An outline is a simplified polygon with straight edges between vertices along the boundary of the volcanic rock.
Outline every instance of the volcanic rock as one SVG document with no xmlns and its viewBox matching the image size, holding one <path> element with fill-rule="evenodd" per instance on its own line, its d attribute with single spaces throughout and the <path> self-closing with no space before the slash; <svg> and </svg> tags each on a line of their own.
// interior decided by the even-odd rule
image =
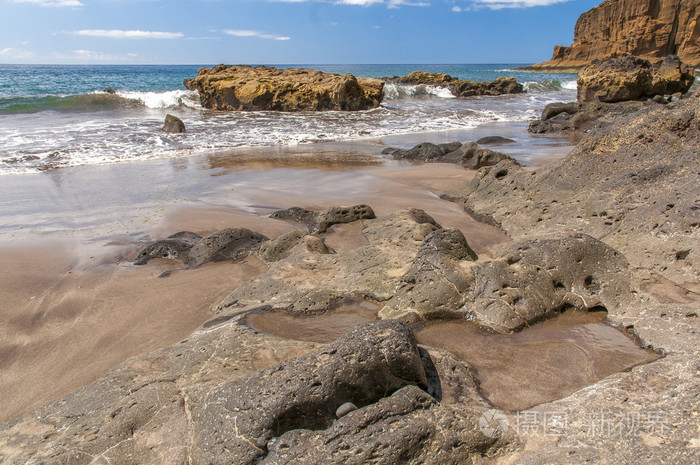
<svg viewBox="0 0 700 465">
<path fill-rule="evenodd" d="M 598 6 L 582 14 L 577 21 L 574 31 L 574 43 L 569 47 L 555 46 L 553 55 L 550 61 L 531 66 L 526 69 L 538 71 L 576 71 L 594 60 L 634 55 L 655 62 L 671 54 L 679 56 L 681 60 L 695 66 L 700 66 L 700 31 L 697 20 L 700 13 L 700 2 L 696 0 L 606 0 Z"/>
<path fill-rule="evenodd" d="M 554 228 L 583 232 L 600 239 L 624 253 L 634 266 L 641 266 L 665 274 L 685 274 L 693 269 L 687 260 L 676 260 L 676 253 L 681 250 L 695 250 L 697 246 L 697 226 L 700 222 L 700 204 L 696 194 L 700 160 L 697 156 L 700 144 L 700 93 L 667 105 L 643 105 L 639 111 L 619 116 L 610 124 L 593 132 L 582 141 L 568 157 L 532 173 L 505 162 L 479 172 L 474 181 L 459 192 L 449 193 L 452 198 L 462 198 L 467 209 L 478 217 L 498 225 L 517 238 L 527 234 L 550 234 Z"/>
<path fill-rule="evenodd" d="M 192 418 L 196 424 L 194 449 L 199 457 L 209 463 L 255 463 L 265 455 L 269 442 L 293 430 L 324 430 L 334 424 L 336 408 L 347 402 L 363 407 L 374 403 L 406 385 L 416 385 L 427 389 L 427 380 L 414 336 L 406 326 L 397 322 L 377 322 L 360 326 L 329 347 L 270 369 L 264 370 L 245 380 L 224 384 L 209 392 L 192 410 Z M 236 434 L 220 434 L 225 431 L 232 431 Z"/>
<path fill-rule="evenodd" d="M 219 65 L 212 68 L 200 68 L 196 77 L 192 79 L 184 79 L 184 85 L 191 90 L 198 90 L 202 107 L 218 110 L 263 110 L 286 111 L 312 111 L 335 110 L 351 111 L 364 110 L 378 107 L 382 96 L 383 82 L 375 79 L 358 79 L 351 74 L 341 75 L 306 69 L 280 69 L 264 66 L 233 66 Z"/>
<path fill-rule="evenodd" d="M 403 276 L 395 295 L 378 314 L 383 318 L 398 318 L 414 312 L 424 319 L 447 318 L 466 318 L 498 332 L 511 332 L 555 315 L 568 308 L 589 311 L 616 308 L 631 299 L 631 281 L 628 262 L 616 250 L 587 235 L 562 235 L 545 239 L 524 240 L 502 246 L 494 250 L 495 259 L 478 261 L 459 231 L 451 230 L 438 230 L 428 236 L 407 273 Z M 435 241 L 438 237 L 450 239 L 438 241 L 444 246 L 436 246 Z"/>
<path fill-rule="evenodd" d="M 259 255 L 264 261 L 271 262 L 278 261 L 291 255 L 297 247 L 303 248 L 309 252 L 315 253 L 328 254 L 333 253 L 323 242 L 319 237 L 310 235 L 306 232 L 301 230 L 294 230 L 279 237 L 273 240 L 267 241 L 260 244 L 257 251 Z"/>
</svg>

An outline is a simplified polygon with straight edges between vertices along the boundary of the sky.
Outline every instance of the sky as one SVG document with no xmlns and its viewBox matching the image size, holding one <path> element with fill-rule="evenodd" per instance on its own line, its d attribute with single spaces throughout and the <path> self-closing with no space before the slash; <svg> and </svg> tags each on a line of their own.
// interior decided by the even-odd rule
<svg viewBox="0 0 700 465">
<path fill-rule="evenodd" d="M 600 3 L 594 0 L 0 0 L 0 63 L 83 64 L 360 64 L 531 63 L 549 60 L 555 45 L 570 45 L 577 16 Z"/>
</svg>

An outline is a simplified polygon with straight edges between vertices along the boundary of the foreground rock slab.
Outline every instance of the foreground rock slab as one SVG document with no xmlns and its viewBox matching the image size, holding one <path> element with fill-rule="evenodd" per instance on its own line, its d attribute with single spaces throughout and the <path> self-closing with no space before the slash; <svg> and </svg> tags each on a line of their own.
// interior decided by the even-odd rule
<svg viewBox="0 0 700 465">
<path fill-rule="evenodd" d="M 325 111 L 329 110 L 346 111 L 366 110 L 378 107 L 382 97 L 383 82 L 377 79 L 363 78 L 359 79 L 350 74 L 342 75 L 307 69 L 281 69 L 264 66 L 235 66 L 219 65 L 212 68 L 200 68 L 196 77 L 192 79 L 185 79 L 184 84 L 188 89 L 198 91 L 202 107 L 215 110 L 262 110 L 285 111 Z"/>
</svg>

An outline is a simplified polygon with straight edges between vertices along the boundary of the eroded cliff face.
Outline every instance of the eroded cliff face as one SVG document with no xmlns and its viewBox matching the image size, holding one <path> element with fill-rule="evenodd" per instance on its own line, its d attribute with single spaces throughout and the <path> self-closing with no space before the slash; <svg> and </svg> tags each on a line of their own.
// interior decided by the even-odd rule
<svg viewBox="0 0 700 465">
<path fill-rule="evenodd" d="M 700 67 L 700 0 L 606 0 L 598 6 L 582 14 L 576 23 L 573 43 L 570 47 L 556 46 L 551 61 L 533 65 L 530 69 L 559 71 L 564 70 L 575 71 L 595 59 L 632 55 L 644 58 L 653 62 L 658 61 L 671 54 L 679 56 L 683 62 Z"/>
</svg>

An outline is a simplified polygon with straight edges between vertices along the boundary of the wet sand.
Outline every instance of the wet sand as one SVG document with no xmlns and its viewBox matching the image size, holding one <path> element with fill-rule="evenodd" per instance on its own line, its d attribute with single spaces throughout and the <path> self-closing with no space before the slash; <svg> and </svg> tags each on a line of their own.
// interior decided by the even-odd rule
<svg viewBox="0 0 700 465">
<path fill-rule="evenodd" d="M 459 227 L 478 254 L 508 238 L 494 228 L 475 222 L 456 205 L 439 199 L 438 194 L 465 184 L 474 173 L 455 165 L 437 164 L 415 165 L 391 161 L 378 156 L 383 145 L 347 143 L 242 151 L 199 157 L 59 169 L 35 175 L 5 176 L 0 184 L 0 391 L 0 424 L 95 380 L 131 356 L 178 342 L 211 317 L 210 308 L 242 282 L 264 271 L 265 265 L 252 258 L 242 264 L 219 263 L 185 271 L 169 261 L 155 261 L 142 268 L 129 264 L 144 243 L 185 229 L 204 235 L 228 227 L 246 227 L 273 238 L 300 226 L 266 217 L 274 210 L 296 206 L 314 209 L 367 202 L 379 215 L 410 207 L 423 208 L 445 227 Z M 338 248 L 359 246 L 346 239 L 357 236 L 357 225 L 329 234 L 329 245 Z M 175 270 L 167 279 L 158 277 L 165 270 Z M 412 142 L 398 138 L 407 146 Z"/>
</svg>

